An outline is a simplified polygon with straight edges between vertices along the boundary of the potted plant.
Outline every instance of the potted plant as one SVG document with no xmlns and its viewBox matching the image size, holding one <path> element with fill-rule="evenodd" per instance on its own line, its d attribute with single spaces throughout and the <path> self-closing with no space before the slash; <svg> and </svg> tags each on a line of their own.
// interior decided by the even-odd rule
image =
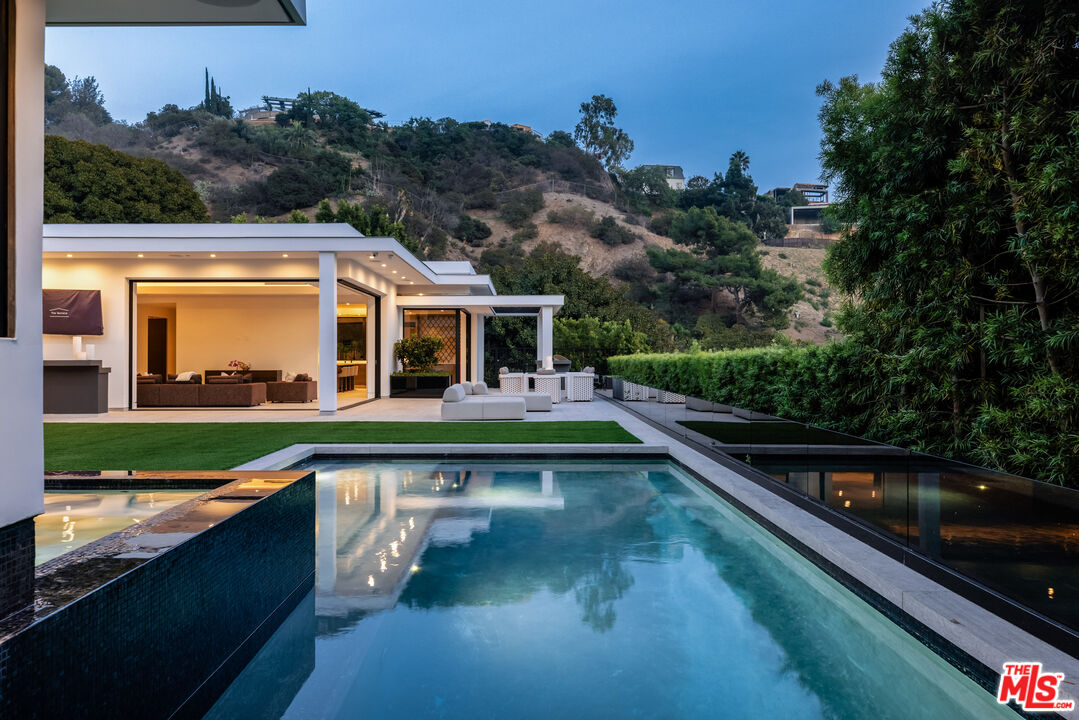
<svg viewBox="0 0 1079 720">
<path fill-rule="evenodd" d="M 442 339 L 430 336 L 413 336 L 397 341 L 394 345 L 394 355 L 401 364 L 403 369 L 390 375 L 390 397 L 404 395 L 420 397 L 440 397 L 450 383 L 450 373 L 433 369 L 444 344 Z"/>
</svg>

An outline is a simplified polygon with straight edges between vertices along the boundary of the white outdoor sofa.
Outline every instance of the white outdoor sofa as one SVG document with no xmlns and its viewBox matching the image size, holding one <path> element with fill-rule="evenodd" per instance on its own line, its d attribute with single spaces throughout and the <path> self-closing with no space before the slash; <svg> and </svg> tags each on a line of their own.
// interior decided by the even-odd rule
<svg viewBox="0 0 1079 720">
<path fill-rule="evenodd" d="M 467 392 L 465 384 L 454 384 L 444 391 L 441 407 L 441 416 L 443 420 L 524 420 L 527 403 L 523 396 L 488 395 L 485 383 L 468 384 Z M 479 394 L 472 394 L 477 385 L 481 391 Z"/>
</svg>

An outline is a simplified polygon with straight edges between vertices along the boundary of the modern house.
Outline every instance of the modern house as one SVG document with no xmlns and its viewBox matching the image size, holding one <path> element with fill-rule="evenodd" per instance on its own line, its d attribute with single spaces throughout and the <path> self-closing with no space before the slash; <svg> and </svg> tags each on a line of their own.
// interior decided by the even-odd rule
<svg viewBox="0 0 1079 720">
<path fill-rule="evenodd" d="M 685 182 L 684 173 L 681 166 L 673 165 L 644 165 L 643 168 L 648 169 L 658 169 L 663 173 L 669 187 L 675 190 L 685 190 Z"/>
<path fill-rule="evenodd" d="M 414 335 L 435 336 L 443 341 L 436 366 L 448 382 L 483 379 L 484 319 L 493 316 L 535 316 L 537 323 L 537 359 L 552 355 L 552 319 L 563 303 L 563 296 L 498 296 L 488 276 L 477 274 L 469 262 L 423 262 L 392 238 L 365 237 L 347 224 L 228 224 L 106 225 L 45 225 L 42 288 L 46 291 L 78 291 L 100 293 L 101 335 L 83 335 L 83 347 L 94 346 L 94 359 L 111 368 L 107 405 L 117 410 L 140 407 L 138 374 L 162 377 L 189 371 L 207 378 L 238 360 L 271 381 L 303 373 L 317 381 L 319 410 L 326 414 L 367 399 L 396 395 L 394 342 Z M 71 360 L 73 332 L 46 326 L 43 349 L 45 361 Z M 338 374 L 348 372 L 349 383 L 338 383 Z"/>
<path fill-rule="evenodd" d="M 41 312 L 44 110 L 41 95 L 44 71 L 44 33 L 46 25 L 305 25 L 306 11 L 305 0 L 248 0 L 244 2 L 207 2 L 200 0 L 113 0 L 107 3 L 85 0 L 0 0 L 0 83 L 0 122 L 3 126 L 0 166 L 7 190 L 0 197 L 3 246 L 0 257 L 0 373 L 19 380 L 4 388 L 4 410 L 0 417 L 0 457 L 5 462 L 0 481 L 0 613 L 25 604 L 32 590 L 34 554 L 33 516 L 43 511 L 43 440 L 41 419 L 42 397 L 42 319 Z"/>
</svg>

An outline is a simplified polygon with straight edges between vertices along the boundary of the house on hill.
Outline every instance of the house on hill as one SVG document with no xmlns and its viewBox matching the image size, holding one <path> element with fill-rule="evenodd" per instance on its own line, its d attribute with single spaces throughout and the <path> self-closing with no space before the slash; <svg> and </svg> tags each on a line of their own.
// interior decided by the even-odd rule
<svg viewBox="0 0 1079 720">
<path fill-rule="evenodd" d="M 518 123 L 516 123 L 509 126 L 513 129 L 521 132 L 525 132 L 533 135 L 537 137 L 542 137 L 539 132 L 535 131 L 531 126 Z"/>
<path fill-rule="evenodd" d="M 675 190 L 685 190 L 685 182 L 684 173 L 681 166 L 671 165 L 644 165 L 643 168 L 648 169 L 658 169 L 662 171 L 669 187 Z"/>
</svg>

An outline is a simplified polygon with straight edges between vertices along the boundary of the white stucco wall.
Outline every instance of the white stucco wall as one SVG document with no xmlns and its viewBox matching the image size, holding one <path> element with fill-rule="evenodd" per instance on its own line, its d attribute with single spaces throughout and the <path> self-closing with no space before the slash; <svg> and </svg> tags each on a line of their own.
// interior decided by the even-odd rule
<svg viewBox="0 0 1079 720">
<path fill-rule="evenodd" d="M 43 511 L 43 465 L 41 333 L 41 287 L 43 147 L 44 0 L 17 0 L 15 36 L 14 170 L 16 178 L 14 210 L 16 250 L 16 322 L 14 338 L 0 338 L 0 372 L 5 378 L 0 406 L 0 511 L 0 528 Z"/>
</svg>

